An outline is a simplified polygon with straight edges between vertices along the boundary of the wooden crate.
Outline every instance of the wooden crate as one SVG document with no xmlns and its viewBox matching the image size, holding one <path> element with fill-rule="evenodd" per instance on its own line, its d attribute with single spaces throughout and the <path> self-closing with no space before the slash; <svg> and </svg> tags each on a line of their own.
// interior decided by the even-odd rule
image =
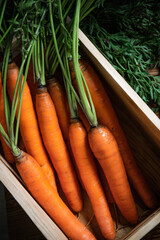
<svg viewBox="0 0 160 240">
<path fill-rule="evenodd" d="M 104 87 L 109 95 L 122 127 L 124 130 L 136 160 L 150 184 L 154 192 L 160 197 L 160 127 L 160 121 L 157 117 L 134 91 L 93 45 L 79 29 L 79 37 L 82 49 L 86 55 L 95 66 L 100 75 L 101 74 Z M 63 240 L 67 239 L 65 235 L 62 232 L 28 192 L 18 175 L 0 154 L 0 179 L 5 186 L 25 211 L 47 240 Z M 127 240 L 138 240 L 145 236 L 148 232 L 160 223 L 160 208 L 153 211 L 147 210 L 143 205 L 136 194 L 134 193 L 138 209 L 141 216 L 139 224 L 134 228 L 126 223 L 118 211 L 119 219 L 119 224 L 116 236 L 116 240 L 124 239 Z M 84 192 L 84 197 L 85 203 L 83 212 L 80 214 L 79 219 L 86 224 L 93 217 L 93 211 L 87 196 Z M 94 233 L 98 240 L 102 240 L 104 239 L 101 234 L 94 216 L 88 228 Z M 111 205 L 111 211 L 114 217 L 114 210 Z"/>
</svg>

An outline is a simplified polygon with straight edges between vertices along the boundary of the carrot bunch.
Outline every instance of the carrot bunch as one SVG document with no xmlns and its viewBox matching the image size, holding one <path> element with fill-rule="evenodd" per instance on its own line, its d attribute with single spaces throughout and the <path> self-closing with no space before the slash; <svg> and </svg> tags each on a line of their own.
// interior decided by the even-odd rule
<svg viewBox="0 0 160 240">
<path fill-rule="evenodd" d="M 125 170 L 121 156 L 119 152 L 118 146 L 112 134 L 106 127 L 98 125 L 96 114 L 89 91 L 86 86 L 88 96 L 86 96 L 83 84 L 85 85 L 85 80 L 82 76 L 78 61 L 78 28 L 80 12 L 80 1 L 77 2 L 73 27 L 73 40 L 72 49 L 73 67 L 74 69 L 78 87 L 80 100 L 73 90 L 69 70 L 69 64 L 67 54 L 61 59 L 59 49 L 56 47 L 57 54 L 63 72 L 64 84 L 66 88 L 70 108 L 71 120 L 69 128 L 69 137 L 72 150 L 82 183 L 90 199 L 99 226 L 104 237 L 108 239 L 115 239 L 115 231 L 113 223 L 106 199 L 98 175 L 93 155 L 93 153 L 101 165 L 105 174 L 115 200 L 122 213 L 129 222 L 133 224 L 137 223 L 138 215 L 135 203 L 131 191 Z M 87 133 L 83 125 L 78 118 L 78 111 L 77 106 L 75 103 L 75 99 L 79 99 L 78 100 L 86 114 L 90 124 L 92 127 L 89 133 L 89 141 L 88 143 Z M 53 22 L 53 18 L 51 18 L 53 37 L 55 46 L 57 46 L 57 41 Z M 96 186 L 96 190 L 93 191 L 91 186 Z M 65 48 L 64 52 L 68 53 L 69 49 Z M 62 17 L 60 21 L 64 24 Z M 70 61 L 70 67 L 72 70 L 71 63 Z M 105 224 L 108 223 L 108 228 Z M 116 174 L 118 170 L 119 174 Z"/>
<path fill-rule="evenodd" d="M 122 214 L 130 224 L 136 224 L 138 220 L 138 214 L 137 210 L 128 179 L 129 179 L 148 208 L 153 208 L 157 205 L 157 200 L 143 176 L 136 163 L 130 150 L 126 139 L 115 114 L 111 104 L 99 80 L 92 67 L 89 66 L 89 63 L 84 64 L 82 59 L 79 63 L 78 46 L 78 31 L 80 11 L 80 1 L 77 1 L 76 11 L 73 26 L 73 36 L 72 57 L 72 61 L 70 61 L 70 67 L 72 78 L 75 83 L 78 94 L 80 98 L 79 102 L 86 116 L 91 127 L 88 133 L 88 141 L 93 154 L 101 166 L 103 170 L 113 197 Z M 73 152 L 75 147 L 70 136 L 71 145 Z"/>
<path fill-rule="evenodd" d="M 36 42 L 34 50 L 33 59 L 36 79 L 38 79 L 37 85 L 36 102 L 36 110 L 40 129 L 43 141 L 51 160 L 54 167 L 56 171 L 63 191 L 67 199 L 67 200 L 73 211 L 78 212 L 82 210 L 83 203 L 80 190 L 79 184 L 71 161 L 60 127 L 56 111 L 52 100 L 50 95 L 47 90 L 44 72 L 44 54 L 43 39 L 40 35 Z M 37 52 L 38 44 L 40 44 L 40 50 L 41 54 L 38 60 L 37 56 Z"/>
<path fill-rule="evenodd" d="M 6 61 L 7 68 L 2 69 L 5 74 L 3 72 L 3 84 L 5 87 L 7 82 L 7 89 L 11 99 L 10 115 L 8 112 L 7 118 L 9 121 L 9 125 L 7 126 L 8 134 L 7 133 L 2 125 L 4 123 L 0 123 L 0 131 L 6 143 L 12 152 L 17 169 L 28 189 L 32 195 L 50 216 L 69 238 L 77 240 L 80 239 L 85 240 L 96 239 L 93 235 L 73 214 L 62 200 L 59 195 L 56 188 L 52 183 L 49 173 L 50 169 L 54 171 L 52 166 L 49 160 L 44 163 L 45 155 L 39 154 L 41 150 L 43 154 L 44 149 L 37 122 L 37 119 L 34 110 L 33 105 L 28 86 L 26 82 L 27 74 L 31 55 L 34 48 L 35 41 L 31 42 L 33 47 L 27 59 L 26 68 L 24 76 L 21 75 L 23 66 L 22 64 L 20 71 L 14 62 L 8 64 L 8 61 Z M 31 151 L 30 154 L 20 150 L 17 145 L 18 144 L 17 131 L 19 128 L 19 124 L 21 133 L 27 152 Z M 9 100 L 5 93 L 5 103 Z M 17 119 L 17 123 L 13 124 L 16 115 Z M 73 180 L 72 184 L 76 186 L 76 181 Z M 37 149 L 35 145 L 41 143 Z M 51 99 L 49 105 L 53 105 L 52 101 Z M 35 142 L 31 140 L 37 138 Z M 42 104 L 46 104 L 44 100 Z M 27 138 L 30 134 L 30 139 Z M 36 154 L 36 159 L 33 155 Z M 62 162 L 62 167 L 65 167 Z M 68 177 L 66 181 L 70 180 Z M 49 170 L 48 166 L 51 166 Z M 55 112 L 53 118 L 55 117 Z M 43 163 L 41 160 L 42 157 Z M 61 158 L 60 163 L 61 165 Z M 81 209 L 81 202 L 80 207 Z"/>
<path fill-rule="evenodd" d="M 7 42 L 4 56 L 5 62 L 2 67 L 2 83 L 0 80 L 0 139 L 2 143 L 5 157 L 11 163 L 15 163 L 18 171 L 31 194 L 68 237 L 74 240 L 91 240 L 96 238 L 75 216 L 73 212 L 81 212 L 83 208 L 83 198 L 80 183 L 87 194 L 93 209 L 100 230 L 105 239 L 114 240 L 116 233 L 114 224 L 108 203 L 116 204 L 124 218 L 132 225 L 138 224 L 138 212 L 129 182 L 133 185 L 147 207 L 153 208 L 157 205 L 157 200 L 143 176 L 134 159 L 125 136 L 121 128 L 110 101 L 100 81 L 99 77 L 89 63 L 79 58 L 79 47 L 78 34 L 79 22 L 84 18 L 94 1 L 78 1 L 57 1 L 57 5 L 50 1 L 45 5 L 40 1 L 31 5 L 35 7 L 35 18 L 31 18 L 33 26 L 31 35 L 27 32 L 25 41 L 22 36 L 22 49 L 26 48 L 22 55 L 22 62 L 19 69 L 13 60 L 9 62 L 10 41 Z M 56 184 L 55 171 L 69 206 L 68 208 L 59 195 Z M 73 20 L 66 24 L 65 19 L 74 3 L 76 5 Z M 60 65 L 62 72 L 63 87 L 55 77 L 55 73 L 58 65 Z M 103 188 L 97 167 L 97 162 L 101 167 L 107 186 Z M 32 62 L 33 66 L 34 82 L 32 75 L 27 75 Z M 46 21 L 50 28 L 45 34 Z M 18 139 L 21 135 L 21 140 L 18 148 Z M 25 46 L 26 39 L 31 39 Z M 51 34 L 52 40 L 46 38 Z M 59 24 L 55 24 L 55 17 Z M 12 31 L 9 38 L 13 38 Z M 58 16 L 53 16 L 58 11 Z"/>
<path fill-rule="evenodd" d="M 23 55 L 22 62 L 20 70 L 12 60 L 8 65 L 10 50 L 11 49 L 7 46 L 5 53 L 5 63 L 2 68 L 3 76 L 2 75 L 3 89 L 1 84 L 0 86 L 1 101 L 4 97 L 4 104 L 2 104 L 2 115 L 6 122 L 1 120 L 0 125 L 0 131 L 5 142 L 11 150 L 13 158 L 16 164 L 17 169 L 28 189 L 32 195 L 45 210 L 49 215 L 59 226 L 69 238 L 77 240 L 80 239 L 96 239 L 93 235 L 74 215 L 64 203 L 58 194 L 56 187 L 54 176 L 54 170 L 45 150 L 39 129 L 41 129 L 40 121 L 38 122 L 33 106 L 31 95 L 26 80 L 31 57 L 36 43 L 34 38 L 30 43 L 28 47 L 26 56 Z M 71 180 L 71 184 L 67 184 L 71 177 L 76 175 L 74 173 L 68 174 L 68 167 L 69 157 L 60 130 L 55 129 L 52 135 L 51 142 L 53 139 L 55 133 L 55 139 L 57 142 L 57 135 L 62 143 L 62 147 L 56 151 L 59 155 L 58 164 L 61 165 L 67 182 L 63 181 L 68 189 L 69 198 L 72 195 L 71 204 L 75 205 L 77 201 L 75 194 L 71 194 L 69 192 L 71 185 L 76 187 L 76 178 Z M 48 101 L 49 111 L 50 119 L 55 121 L 55 127 L 58 128 L 59 126 L 55 120 L 56 115 L 51 98 L 48 93 L 46 97 L 43 93 L 37 101 L 41 103 L 40 110 L 37 114 L 41 113 L 41 108 L 46 109 L 45 114 L 48 109 L 45 101 L 40 101 L 45 97 Z M 18 147 L 18 136 L 19 128 L 20 126 L 21 135 L 26 149 L 28 153 L 21 151 Z M 8 101 L 8 97 L 6 93 L 6 86 L 7 84 L 7 89 L 11 102 L 11 106 L 7 106 L 7 109 L 4 107 Z M 66 158 L 65 163 L 61 162 L 61 150 L 63 149 Z M 75 211 L 80 211 L 82 204 L 80 198 L 80 207 L 76 207 Z M 35 37 L 38 37 L 39 32 L 39 28 L 35 32 Z M 25 73 L 24 75 L 22 74 L 25 62 L 26 62 Z M 39 23 L 39 27 L 42 19 L 45 13 L 41 17 Z M 42 114 L 41 123 L 43 120 L 43 116 Z M 79 195 L 79 187 L 77 191 Z M 50 134 L 50 129 L 48 129 L 48 130 Z M 17 122 L 15 119 L 16 116 Z"/>
<path fill-rule="evenodd" d="M 90 91 L 93 102 L 96 109 L 97 116 L 99 123 L 105 125 L 111 131 L 117 142 L 120 153 L 123 159 L 123 163 L 124 163 L 129 180 L 147 207 L 153 208 L 157 205 L 157 200 L 155 196 L 151 190 L 148 184 L 141 171 L 136 163 L 124 133 L 120 125 L 111 103 L 108 96 L 104 89 L 99 77 L 93 68 L 88 62 L 83 59 L 81 59 L 79 63 L 84 76 L 88 87 Z M 72 78 L 75 79 L 75 76 Z"/>
<path fill-rule="evenodd" d="M 136 207 L 131 191 L 125 170 L 121 156 L 119 152 L 118 146 L 114 137 L 108 128 L 102 125 L 99 125 L 97 119 L 96 114 L 88 88 L 85 83 L 85 77 L 81 74 L 81 70 L 79 66 L 78 57 L 78 37 L 76 30 L 78 26 L 78 16 L 75 20 L 74 26 L 75 36 L 73 40 L 73 62 L 70 62 L 70 67 L 73 73 L 73 68 L 76 77 L 79 95 L 81 99 L 84 110 L 91 126 L 88 136 L 89 144 L 94 155 L 99 162 L 103 170 L 106 177 L 115 201 L 119 208 L 122 214 L 127 220 L 129 223 L 136 224 L 138 219 L 138 215 Z M 85 93 L 85 88 L 87 93 Z M 78 13 L 78 7 L 77 10 Z"/>
<path fill-rule="evenodd" d="M 57 56 L 58 54 L 59 61 L 63 70 L 63 78 L 66 91 L 67 95 L 70 112 L 69 137 L 72 152 L 74 157 L 75 163 L 77 169 L 83 186 L 87 193 L 94 211 L 94 213 L 101 231 L 103 235 L 106 239 L 115 239 L 115 230 L 112 217 L 109 208 L 105 195 L 104 191 L 99 178 L 94 157 L 89 146 L 87 135 L 87 131 L 80 120 L 78 116 L 78 110 L 75 97 L 72 91 L 72 86 L 70 73 L 69 66 L 69 61 L 66 53 L 62 58 L 60 55 L 59 50 L 60 49 L 56 48 Z M 67 53 L 69 50 L 64 42 L 64 52 Z M 53 33 L 54 40 L 54 44 L 57 45 L 57 39 Z M 77 12 L 79 9 L 79 4 L 77 4 Z M 52 31 L 55 32 L 54 26 Z M 63 23 L 63 19 L 59 19 L 62 21 Z M 53 18 L 50 19 L 53 21 Z"/>
</svg>

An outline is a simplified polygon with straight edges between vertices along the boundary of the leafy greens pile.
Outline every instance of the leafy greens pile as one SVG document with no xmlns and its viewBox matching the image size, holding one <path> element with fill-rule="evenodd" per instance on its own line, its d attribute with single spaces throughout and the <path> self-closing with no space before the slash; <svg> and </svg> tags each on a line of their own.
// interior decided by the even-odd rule
<svg viewBox="0 0 160 240">
<path fill-rule="evenodd" d="M 152 76 L 148 74 L 147 69 L 160 68 L 160 3 L 153 0 L 138 1 L 140 0 L 132 1 L 118 1 L 114 0 L 112 1 L 106 0 L 101 8 L 100 6 L 98 10 L 94 11 L 81 23 L 81 28 L 93 43 L 122 76 L 147 104 L 151 107 L 154 112 L 160 112 L 160 76 Z"/>
</svg>

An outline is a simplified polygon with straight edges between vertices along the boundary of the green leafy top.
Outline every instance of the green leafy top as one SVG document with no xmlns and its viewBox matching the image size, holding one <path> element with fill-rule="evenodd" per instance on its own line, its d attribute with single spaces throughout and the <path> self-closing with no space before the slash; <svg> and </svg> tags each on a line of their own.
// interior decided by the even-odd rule
<svg viewBox="0 0 160 240">
<path fill-rule="evenodd" d="M 160 76 L 150 76 L 147 71 L 147 69 L 155 67 L 160 67 L 160 4 L 152 0 L 138 1 L 140 0 L 132 1 L 114 1 L 106 1 L 99 10 L 92 13 L 87 19 L 82 22 L 81 27 L 86 34 L 106 58 L 125 79 L 147 104 L 151 105 L 155 103 L 157 107 L 155 111 L 160 110 Z"/>
</svg>

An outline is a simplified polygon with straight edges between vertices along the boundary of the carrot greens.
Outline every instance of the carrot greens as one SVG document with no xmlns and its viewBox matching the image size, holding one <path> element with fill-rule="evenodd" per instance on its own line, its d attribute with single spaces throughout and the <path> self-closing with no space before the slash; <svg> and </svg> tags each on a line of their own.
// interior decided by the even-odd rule
<svg viewBox="0 0 160 240">
<path fill-rule="evenodd" d="M 152 0 L 138 1 L 140 0 L 125 2 L 127 1 L 118 1 L 114 0 L 112 1 L 104 1 L 103 7 L 99 7 L 98 11 L 94 11 L 81 23 L 80 27 L 93 43 L 107 59 L 141 97 L 155 112 L 160 110 L 160 76 L 151 76 L 146 70 L 160 67 L 160 62 L 159 58 L 160 50 L 159 46 L 160 32 L 160 4 L 157 2 Z"/>
<path fill-rule="evenodd" d="M 85 83 L 85 79 L 84 79 L 83 75 L 79 66 L 78 57 L 79 59 L 78 52 L 78 42 L 79 44 L 78 35 L 79 21 L 81 1 L 77 1 L 76 9 L 75 14 L 73 28 L 73 50 L 72 48 L 73 60 L 74 69 L 76 77 L 76 78 L 78 85 L 79 92 L 82 103 L 82 107 L 92 127 L 93 126 L 97 126 L 98 122 L 97 121 L 95 110 L 87 85 Z M 84 85 L 82 84 L 85 84 L 86 91 L 87 91 L 87 95 L 85 94 Z"/>
<path fill-rule="evenodd" d="M 63 38 L 64 44 L 63 43 L 64 55 L 67 56 L 62 59 L 60 52 L 61 46 L 59 49 L 58 40 L 56 36 L 56 32 L 54 20 L 53 21 L 52 3 L 50 0 L 49 4 L 50 16 L 50 20 L 54 44 L 60 65 L 62 69 L 64 76 L 64 82 L 67 81 L 64 86 L 70 86 L 70 90 L 68 87 L 66 89 L 69 101 L 70 108 L 72 113 L 72 118 L 76 114 L 77 116 L 76 105 L 76 100 L 77 100 L 85 112 L 89 121 L 93 126 L 97 125 L 95 110 L 92 102 L 90 94 L 80 69 L 78 61 L 79 57 L 78 50 L 79 41 L 78 43 L 78 30 L 80 18 L 84 18 L 92 9 L 91 7 L 95 1 L 91 1 L 89 4 L 87 1 L 82 1 L 82 6 L 80 1 L 76 1 L 76 9 L 74 15 L 72 13 L 72 19 L 68 25 L 64 22 L 62 5 L 60 0 L 57 3 L 59 16 L 59 20 L 61 25 L 61 33 L 63 34 Z M 79 98 L 71 85 L 71 81 L 68 67 L 68 61 L 73 60 L 74 66 L 76 69 L 78 80 L 80 98 Z M 84 84 L 87 92 L 87 96 L 84 89 L 84 88 Z M 82 10 L 81 15 L 79 14 Z"/>
<path fill-rule="evenodd" d="M 12 52 L 11 52 L 13 36 L 14 28 L 18 29 L 17 28 L 17 26 L 13 24 L 12 29 L 10 31 L 9 37 L 8 35 L 7 38 L 4 32 L 5 37 L 4 38 L 7 42 L 4 53 L 4 60 L 2 66 L 2 78 L 4 94 L 4 100 L 5 110 L 6 120 L 8 131 L 9 136 L 7 139 L 5 134 L 5 139 L 7 143 L 11 148 L 15 156 L 18 156 L 19 152 L 18 147 L 17 149 L 19 130 L 19 125 L 22 99 L 25 83 L 27 78 L 28 70 L 32 52 L 36 37 L 38 36 L 41 23 L 44 18 L 46 11 L 47 10 L 44 10 L 41 16 L 41 18 L 37 26 L 36 30 L 32 32 L 32 38 L 34 34 L 34 38 L 30 39 L 30 42 L 28 42 L 28 33 L 26 33 L 25 37 L 23 34 L 22 41 L 22 61 L 19 72 L 14 92 L 13 99 L 10 110 L 9 108 L 8 99 L 6 92 L 6 84 L 7 72 L 8 64 L 9 64 L 10 57 L 12 58 Z M 24 30 L 20 24 L 19 27 L 19 32 L 24 32 Z M 22 83 L 22 75 L 24 70 L 24 66 L 26 63 L 24 77 Z M 17 107 L 18 108 L 17 121 L 15 126 L 15 115 L 16 117 Z M 4 131 L 2 125 L 0 131 L 1 131 L 3 136 L 4 136 Z M 24 24 L 24 18 L 23 20 L 22 18 L 23 22 Z M 27 45 L 26 43 L 27 40 Z"/>
</svg>

